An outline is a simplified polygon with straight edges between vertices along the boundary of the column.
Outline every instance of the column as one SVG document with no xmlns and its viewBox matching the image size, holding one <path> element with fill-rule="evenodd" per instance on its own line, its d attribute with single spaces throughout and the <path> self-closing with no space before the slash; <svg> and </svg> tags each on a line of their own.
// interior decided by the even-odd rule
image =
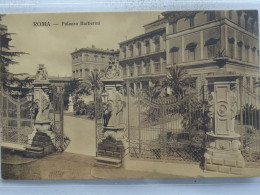
<svg viewBox="0 0 260 195">
<path fill-rule="evenodd" d="M 204 57 L 204 42 L 203 31 L 200 31 L 200 46 L 201 52 L 200 50 L 201 54 L 201 59 L 205 58 Z"/>
<path fill-rule="evenodd" d="M 182 58 L 182 62 L 184 62 L 185 58 L 185 49 L 184 40 L 184 36 L 182 36 L 182 45 L 181 52 Z"/>
</svg>

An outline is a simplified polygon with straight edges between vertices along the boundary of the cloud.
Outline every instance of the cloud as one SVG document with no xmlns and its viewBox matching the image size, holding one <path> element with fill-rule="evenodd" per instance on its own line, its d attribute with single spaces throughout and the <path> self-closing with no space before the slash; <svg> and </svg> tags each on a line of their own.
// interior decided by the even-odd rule
<svg viewBox="0 0 260 195">
<path fill-rule="evenodd" d="M 9 44 L 15 46 L 12 51 L 21 51 L 29 53 L 31 55 L 24 55 L 16 59 L 20 64 L 10 66 L 10 71 L 14 73 L 24 73 L 35 74 L 38 64 L 45 64 L 50 75 L 57 76 L 71 76 L 71 58 L 70 53 L 74 51 L 75 49 L 94 45 L 98 48 L 103 48 L 118 49 L 118 43 L 138 35 L 144 32 L 143 25 L 156 20 L 160 12 L 109 12 L 105 13 L 64 13 L 42 14 L 7 14 L 2 20 L 3 24 L 8 26 L 8 32 L 17 34 L 12 36 L 12 40 Z M 94 26 L 61 26 L 61 22 L 79 22 L 82 21 L 100 21 L 100 25 Z M 51 25 L 50 27 L 33 27 L 33 22 L 45 22 L 49 21 Z M 52 24 L 60 24 L 57 26 Z"/>
</svg>

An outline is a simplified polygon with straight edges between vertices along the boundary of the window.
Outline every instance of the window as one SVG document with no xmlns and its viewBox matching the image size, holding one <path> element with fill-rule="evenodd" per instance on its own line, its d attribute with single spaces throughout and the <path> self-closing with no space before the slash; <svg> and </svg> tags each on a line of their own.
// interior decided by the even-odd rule
<svg viewBox="0 0 260 195">
<path fill-rule="evenodd" d="M 254 33 L 254 31 L 255 19 L 252 19 L 251 22 L 251 32 Z"/>
<path fill-rule="evenodd" d="M 229 19 L 232 20 L 232 11 L 229 11 Z"/>
<path fill-rule="evenodd" d="M 150 74 L 151 72 L 151 70 L 150 63 L 146 63 L 145 66 L 145 70 L 146 74 Z"/>
<path fill-rule="evenodd" d="M 80 78 L 82 78 L 82 69 L 80 69 Z"/>
<path fill-rule="evenodd" d="M 193 27 L 194 25 L 194 16 L 193 16 L 189 18 L 190 23 L 190 27 Z"/>
<path fill-rule="evenodd" d="M 126 58 L 126 48 L 124 46 L 123 51 L 123 58 Z"/>
<path fill-rule="evenodd" d="M 234 57 L 234 43 L 235 41 L 233 37 L 228 39 L 228 43 L 229 55 L 232 60 Z"/>
<path fill-rule="evenodd" d="M 146 49 L 146 54 L 149 54 L 150 52 L 150 41 L 148 39 L 145 43 Z"/>
<path fill-rule="evenodd" d="M 78 78 L 78 70 L 76 70 L 76 78 Z"/>
<path fill-rule="evenodd" d="M 89 55 L 87 54 L 85 54 L 85 60 L 88 61 L 89 59 Z"/>
<path fill-rule="evenodd" d="M 155 52 L 161 51 L 160 50 L 160 39 L 158 38 L 156 38 L 154 42 L 155 46 Z"/>
<path fill-rule="evenodd" d="M 75 78 L 75 71 L 73 71 L 73 78 Z"/>
<path fill-rule="evenodd" d="M 127 76 L 127 70 L 125 65 L 123 68 L 122 66 L 123 72 L 123 76 Z"/>
<path fill-rule="evenodd" d="M 85 76 L 88 76 L 90 71 L 87 67 L 85 70 Z"/>
<path fill-rule="evenodd" d="M 175 22 L 172 24 L 173 28 L 173 33 L 177 32 L 177 22 Z"/>
<path fill-rule="evenodd" d="M 133 45 L 130 45 L 129 47 L 130 57 L 133 57 Z"/>
<path fill-rule="evenodd" d="M 248 30 L 248 22 L 249 16 L 247 15 L 244 16 L 245 22 L 245 29 Z"/>
<path fill-rule="evenodd" d="M 155 73 L 157 73 L 161 72 L 160 67 L 160 62 L 154 62 L 154 69 Z"/>
<path fill-rule="evenodd" d="M 238 59 L 241 60 L 242 60 L 242 50 L 243 42 L 241 41 L 237 43 L 238 47 L 237 46 L 238 52 Z"/>
<path fill-rule="evenodd" d="M 102 55 L 101 58 L 101 62 L 104 62 L 105 56 Z"/>
<path fill-rule="evenodd" d="M 251 78 L 253 79 L 253 93 L 256 93 L 256 86 L 257 88 L 256 83 L 256 78 L 255 77 Z"/>
<path fill-rule="evenodd" d="M 141 65 L 137 65 L 137 73 L 138 75 L 142 75 L 142 66 Z"/>
<path fill-rule="evenodd" d="M 188 50 L 188 61 L 194 61 L 195 59 L 195 51 L 197 44 L 193 42 L 191 43 L 189 43 L 186 47 L 187 52 Z"/>
<path fill-rule="evenodd" d="M 249 45 L 245 45 L 245 61 L 248 62 L 249 62 L 249 50 L 250 46 Z"/>
<path fill-rule="evenodd" d="M 208 54 L 208 58 L 212 58 L 217 56 L 218 50 L 218 45 L 219 39 L 211 38 L 210 39 L 206 41 L 205 45 L 207 48 Z"/>
<path fill-rule="evenodd" d="M 241 16 L 242 12 L 241 11 L 237 11 L 238 23 L 239 26 L 241 23 Z"/>
<path fill-rule="evenodd" d="M 94 55 L 94 61 L 97 62 L 98 60 L 98 56 L 96 55 Z"/>
<path fill-rule="evenodd" d="M 215 11 L 208 11 L 207 15 L 208 19 L 207 17 L 208 21 L 209 22 L 215 20 Z"/>
<path fill-rule="evenodd" d="M 256 47 L 252 47 L 254 48 L 251 48 L 252 54 L 252 62 L 255 63 L 255 59 L 256 55 L 255 56 L 256 52 Z"/>
<path fill-rule="evenodd" d="M 131 65 L 129 67 L 129 72 L 130 76 L 134 76 L 134 67 L 135 66 Z"/>
<path fill-rule="evenodd" d="M 138 52 L 137 51 L 138 56 L 141 56 L 141 43 L 139 41 L 137 44 L 137 48 Z"/>
<path fill-rule="evenodd" d="M 172 47 L 170 50 L 170 58 L 173 65 L 177 64 L 178 62 L 178 56 L 179 48 L 177 47 Z"/>
<path fill-rule="evenodd" d="M 98 72 L 98 69 L 96 68 L 95 67 L 94 72 Z"/>
</svg>

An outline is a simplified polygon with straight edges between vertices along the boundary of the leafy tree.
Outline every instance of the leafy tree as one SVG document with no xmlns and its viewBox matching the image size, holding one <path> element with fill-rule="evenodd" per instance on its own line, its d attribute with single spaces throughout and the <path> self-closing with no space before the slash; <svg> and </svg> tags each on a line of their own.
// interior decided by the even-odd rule
<svg viewBox="0 0 260 195">
<path fill-rule="evenodd" d="M 174 96 L 179 99 L 184 97 L 184 92 L 190 87 L 194 87 L 195 85 L 195 78 L 190 77 L 187 73 L 187 71 L 184 67 L 176 65 L 173 65 L 169 70 L 166 77 L 163 81 L 162 83 L 162 87 L 166 88 L 166 87 L 170 88 Z"/>
<path fill-rule="evenodd" d="M 28 77 L 22 80 L 21 80 L 14 74 L 13 74 L 8 71 L 10 65 L 18 64 L 14 59 L 15 57 L 19 57 L 24 54 L 28 54 L 24 52 L 18 52 L 10 51 L 11 45 L 10 47 L 9 43 L 12 39 L 11 40 L 11 35 L 15 33 L 8 33 L 6 28 L 0 32 L 0 82 L 3 86 L 4 90 L 10 92 L 8 93 L 15 96 L 13 97 L 23 97 L 27 94 L 30 89 L 26 86 L 30 85 L 31 81 Z M 0 15 L 0 20 L 1 22 L 1 17 L 4 15 Z"/>
</svg>

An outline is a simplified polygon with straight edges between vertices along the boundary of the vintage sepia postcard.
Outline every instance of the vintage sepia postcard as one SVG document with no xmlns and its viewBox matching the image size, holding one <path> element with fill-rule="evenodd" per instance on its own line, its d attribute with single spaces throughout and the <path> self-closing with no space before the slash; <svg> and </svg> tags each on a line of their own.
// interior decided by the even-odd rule
<svg viewBox="0 0 260 195">
<path fill-rule="evenodd" d="M 0 55 L 1 171 L 3 179 L 31 180 L 52 179 L 120 179 L 134 178 L 235 177 L 251 177 L 260 176 L 260 96 L 258 10 L 240 10 L 204 11 L 123 12 L 15 14 L 0 14 Z"/>
</svg>

